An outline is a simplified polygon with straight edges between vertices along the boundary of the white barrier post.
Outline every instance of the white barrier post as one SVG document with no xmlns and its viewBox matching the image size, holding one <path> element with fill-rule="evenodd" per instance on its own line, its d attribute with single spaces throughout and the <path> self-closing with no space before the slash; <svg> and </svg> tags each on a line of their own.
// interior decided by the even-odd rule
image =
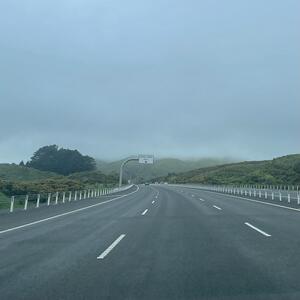
<svg viewBox="0 0 300 300">
<path fill-rule="evenodd" d="M 265 199 L 267 199 L 267 195 L 268 195 L 266 191 L 265 192 Z"/>
<path fill-rule="evenodd" d="M 74 201 L 78 200 L 77 199 L 77 191 L 75 191 L 74 197 Z"/>
<path fill-rule="evenodd" d="M 84 199 L 86 199 L 86 190 L 84 190 L 83 200 Z"/>
<path fill-rule="evenodd" d="M 288 192 L 288 203 L 290 203 L 290 194 Z"/>
<path fill-rule="evenodd" d="M 24 210 L 27 210 L 28 204 L 29 195 L 26 195 L 25 200 L 24 206 Z"/>
<path fill-rule="evenodd" d="M 297 203 L 299 206 L 300 202 L 300 194 L 298 192 L 297 194 Z"/>
<path fill-rule="evenodd" d="M 69 194 L 68 201 L 71 202 L 72 196 L 72 191 L 69 191 Z"/>
<path fill-rule="evenodd" d="M 36 208 L 38 208 L 40 204 L 40 194 L 37 195 Z"/>
<path fill-rule="evenodd" d="M 82 198 L 82 191 L 80 191 L 79 194 L 79 200 L 83 199 Z"/>
<path fill-rule="evenodd" d="M 14 209 L 14 206 L 15 196 L 12 196 L 11 198 L 10 209 L 11 214 L 12 213 Z"/>
<path fill-rule="evenodd" d="M 254 197 L 256 197 L 256 190 L 254 188 Z"/>
<path fill-rule="evenodd" d="M 90 198 L 90 190 L 88 190 L 87 194 L 87 198 Z"/>
<path fill-rule="evenodd" d="M 259 198 L 261 198 L 261 191 L 259 191 Z"/>
<path fill-rule="evenodd" d="M 65 203 L 65 199 L 66 193 L 64 191 L 63 194 L 62 202 Z"/>
<path fill-rule="evenodd" d="M 272 200 L 274 200 L 274 192 L 272 192 Z"/>
<path fill-rule="evenodd" d="M 51 205 L 50 204 L 51 198 L 51 193 L 48 193 L 47 206 Z"/>
<path fill-rule="evenodd" d="M 280 191 L 279 194 L 279 200 L 282 201 L 282 195 Z"/>
<path fill-rule="evenodd" d="M 55 200 L 55 204 L 59 204 L 58 203 L 59 192 L 56 192 Z"/>
</svg>

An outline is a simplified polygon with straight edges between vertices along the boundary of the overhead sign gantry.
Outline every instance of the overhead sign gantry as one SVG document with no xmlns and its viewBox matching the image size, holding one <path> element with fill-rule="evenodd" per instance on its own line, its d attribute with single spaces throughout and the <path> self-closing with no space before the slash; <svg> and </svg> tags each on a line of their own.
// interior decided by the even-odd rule
<svg viewBox="0 0 300 300">
<path fill-rule="evenodd" d="M 119 183 L 119 187 L 123 186 L 122 185 L 123 169 L 126 163 L 128 163 L 130 161 L 137 161 L 141 164 L 154 164 L 154 156 L 152 155 L 140 155 L 133 157 L 129 158 L 122 162 L 120 169 Z"/>
</svg>

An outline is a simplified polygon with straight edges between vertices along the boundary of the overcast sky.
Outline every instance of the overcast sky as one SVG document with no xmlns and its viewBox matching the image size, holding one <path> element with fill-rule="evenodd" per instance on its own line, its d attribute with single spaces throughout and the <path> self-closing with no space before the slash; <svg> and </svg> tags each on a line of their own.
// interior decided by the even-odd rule
<svg viewBox="0 0 300 300">
<path fill-rule="evenodd" d="M 148 153 L 163 157 L 169 156 L 178 157 L 228 156 L 246 159 L 262 159 L 300 152 L 300 0 L 146 0 L 0 0 L 0 162 L 17 162 L 29 159 L 33 152 L 42 145 L 55 144 L 68 148 L 76 148 L 85 154 L 104 159 L 117 159 L 131 154 Z"/>
</svg>

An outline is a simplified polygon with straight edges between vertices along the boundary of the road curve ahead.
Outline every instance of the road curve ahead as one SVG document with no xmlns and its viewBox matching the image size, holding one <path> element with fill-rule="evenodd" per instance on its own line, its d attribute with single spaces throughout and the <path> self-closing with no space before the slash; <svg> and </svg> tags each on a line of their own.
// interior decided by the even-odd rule
<svg viewBox="0 0 300 300">
<path fill-rule="evenodd" d="M 300 243 L 300 212 L 244 200 L 212 192 L 165 185 L 138 186 L 118 195 L 69 205 L 0 216 L 0 300 L 13 299 L 205 299 L 300 299 L 300 287 L 299 283 L 300 265 L 299 253 Z"/>
</svg>

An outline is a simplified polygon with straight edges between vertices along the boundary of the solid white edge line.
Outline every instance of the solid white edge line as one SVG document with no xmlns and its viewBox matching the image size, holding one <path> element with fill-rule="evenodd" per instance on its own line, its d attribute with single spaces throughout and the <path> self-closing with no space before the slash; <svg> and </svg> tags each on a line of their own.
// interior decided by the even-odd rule
<svg viewBox="0 0 300 300">
<path fill-rule="evenodd" d="M 144 215 L 148 212 L 148 209 L 144 209 L 146 210 L 141 214 Z"/>
<path fill-rule="evenodd" d="M 221 208 L 215 205 L 213 205 L 213 207 L 219 210 L 223 210 Z"/>
<path fill-rule="evenodd" d="M 46 218 L 36 221 L 28 223 L 18 226 L 7 229 L 0 231 L 0 235 L 1 234 L 19 229 L 27 227 L 54 219 L 64 216 L 82 211 L 87 209 L 105 204 L 119 199 L 130 195 L 137 192 L 139 190 L 139 186 L 137 186 L 137 190 L 134 191 L 128 194 L 123 195 L 109 200 L 98 203 L 81 208 L 70 211 L 60 214 L 56 215 Z"/>
<path fill-rule="evenodd" d="M 121 234 L 108 248 L 97 257 L 97 259 L 104 259 L 122 239 L 126 236 L 125 234 Z"/>
<path fill-rule="evenodd" d="M 267 237 L 271 237 L 271 235 L 263 231 L 258 228 L 247 222 L 244 223 L 244 224 L 260 233 L 265 236 Z"/>
</svg>

